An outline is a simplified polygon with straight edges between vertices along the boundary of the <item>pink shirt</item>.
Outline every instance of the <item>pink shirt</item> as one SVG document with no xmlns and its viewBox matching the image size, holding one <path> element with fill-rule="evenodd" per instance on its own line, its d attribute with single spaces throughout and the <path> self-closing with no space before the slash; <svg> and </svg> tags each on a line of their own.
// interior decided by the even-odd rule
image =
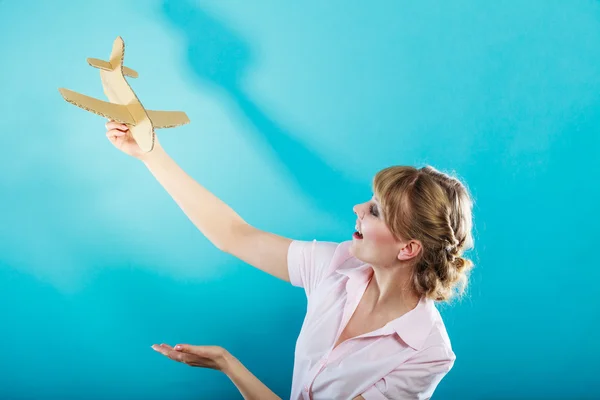
<svg viewBox="0 0 600 400">
<path fill-rule="evenodd" d="M 361 394 L 366 400 L 393 399 L 429 399 L 440 381 L 453 366 L 455 358 L 443 321 L 433 301 L 423 297 L 414 309 L 377 330 L 342 342 L 336 349 L 332 348 L 357 306 L 372 274 L 372 268 L 349 254 L 350 241 L 340 243 L 324 242 L 316 241 L 293 241 L 288 252 L 288 266 L 291 284 L 304 288 L 307 296 L 307 312 L 296 344 L 291 400 L 315 400 L 352 399 Z"/>
</svg>

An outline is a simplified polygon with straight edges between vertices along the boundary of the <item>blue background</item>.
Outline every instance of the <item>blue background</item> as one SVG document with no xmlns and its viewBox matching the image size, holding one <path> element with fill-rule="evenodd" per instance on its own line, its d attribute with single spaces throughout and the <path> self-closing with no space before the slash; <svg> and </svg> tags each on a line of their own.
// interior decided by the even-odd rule
<svg viewBox="0 0 600 400">
<path fill-rule="evenodd" d="M 267 1 L 65 1 L 1 0 L 0 5 L 0 128 L 2 151 L 0 165 L 0 399 L 145 399 L 240 398 L 237 390 L 223 373 L 174 363 L 149 348 L 155 342 L 219 345 L 228 349 L 279 396 L 289 397 L 295 341 L 305 314 L 304 292 L 219 252 L 193 225 L 142 164 L 114 149 L 104 135 L 104 119 L 65 103 L 57 89 L 63 87 L 104 99 L 98 71 L 86 65 L 86 57 L 108 59 L 114 38 L 121 34 L 126 43 L 125 64 L 141 74 L 129 82 L 147 108 L 184 110 L 192 124 L 158 132 L 163 146 L 184 169 L 256 227 L 296 239 L 349 241 L 355 224 L 352 206 L 371 197 L 371 178 L 381 168 L 396 164 L 430 165 L 463 178 L 475 198 L 475 250 L 469 253 L 476 264 L 469 291 L 462 301 L 440 307 L 457 356 L 456 365 L 437 388 L 435 399 L 567 399 L 600 398 L 598 329 L 600 325 L 598 244 L 600 88 L 600 4 L 596 1 L 440 1 Z"/>
</svg>

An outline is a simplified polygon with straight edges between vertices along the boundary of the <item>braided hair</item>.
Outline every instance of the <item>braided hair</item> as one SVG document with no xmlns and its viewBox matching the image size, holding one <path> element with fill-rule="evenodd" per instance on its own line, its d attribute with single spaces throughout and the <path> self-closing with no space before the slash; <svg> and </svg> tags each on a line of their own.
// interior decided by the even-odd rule
<svg viewBox="0 0 600 400">
<path fill-rule="evenodd" d="M 374 192 L 378 197 L 384 210 L 385 221 L 390 230 L 397 238 L 405 240 L 415 239 L 421 242 L 422 250 L 416 259 L 413 272 L 413 285 L 417 293 L 438 301 L 448 301 L 456 294 L 463 294 L 468 282 L 468 275 L 473 266 L 473 262 L 463 256 L 464 252 L 473 247 L 472 226 L 472 208 L 473 204 L 467 189 L 458 179 L 428 166 L 418 169 L 407 166 L 392 166 L 377 172 L 373 182 Z"/>
</svg>

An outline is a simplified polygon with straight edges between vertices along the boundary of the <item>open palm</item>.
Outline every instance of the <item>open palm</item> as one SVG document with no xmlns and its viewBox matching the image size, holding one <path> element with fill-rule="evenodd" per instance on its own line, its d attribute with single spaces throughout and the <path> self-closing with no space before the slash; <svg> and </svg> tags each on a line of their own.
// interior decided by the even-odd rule
<svg viewBox="0 0 600 400">
<path fill-rule="evenodd" d="M 176 361 L 195 367 L 209 368 L 222 371 L 225 364 L 228 353 L 224 348 L 217 346 L 196 346 L 183 344 L 172 347 L 166 344 L 155 345 L 151 347 L 156 351 L 175 361 Z"/>
</svg>

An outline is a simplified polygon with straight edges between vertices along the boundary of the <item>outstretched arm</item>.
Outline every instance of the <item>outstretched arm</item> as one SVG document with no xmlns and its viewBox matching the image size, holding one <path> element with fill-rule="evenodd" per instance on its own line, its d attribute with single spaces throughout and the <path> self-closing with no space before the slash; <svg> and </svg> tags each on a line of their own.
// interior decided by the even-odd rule
<svg viewBox="0 0 600 400">
<path fill-rule="evenodd" d="M 154 350 L 164 355 L 173 360 L 195 367 L 209 368 L 221 371 L 227 375 L 238 389 L 245 400 L 282 400 L 248 370 L 243 364 L 222 347 L 218 346 L 197 346 L 186 344 L 179 344 L 174 347 L 164 344 L 151 346 Z"/>
<path fill-rule="evenodd" d="M 142 160 L 149 170 L 191 221 L 202 233 L 205 237 L 221 250 L 229 248 L 234 240 L 233 235 L 233 228 L 246 223 L 235 211 L 187 174 L 164 150 L 161 145 L 157 145 L 153 150 L 143 156 Z"/>
<path fill-rule="evenodd" d="M 153 175 L 171 196 L 197 228 L 219 249 L 232 255 L 247 263 L 284 281 L 289 281 L 287 262 L 287 254 L 291 239 L 257 229 L 247 223 L 229 206 L 188 175 L 175 161 L 168 156 L 161 146 L 157 144 L 152 152 L 145 154 L 142 159 Z"/>
<path fill-rule="evenodd" d="M 154 176 L 192 222 L 212 244 L 222 251 L 229 253 L 251 265 L 278 278 L 289 281 L 287 259 L 288 247 L 293 240 L 257 229 L 247 223 L 229 206 L 187 174 L 164 150 L 156 137 L 153 150 L 148 152 L 143 152 L 131 135 L 128 126 L 111 120 L 107 125 L 107 136 L 113 145 L 125 153 L 143 161 Z"/>
</svg>

